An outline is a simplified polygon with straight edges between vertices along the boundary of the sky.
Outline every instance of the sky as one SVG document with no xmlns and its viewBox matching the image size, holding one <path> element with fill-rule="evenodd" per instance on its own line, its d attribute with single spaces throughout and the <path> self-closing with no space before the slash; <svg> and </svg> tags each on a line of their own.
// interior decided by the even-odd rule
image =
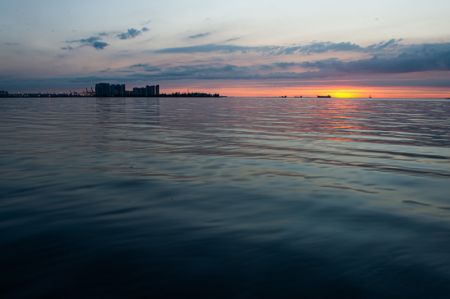
<svg viewBox="0 0 450 299">
<path fill-rule="evenodd" d="M 163 91 L 194 91 L 217 92 L 231 96 L 312 96 L 323 94 L 342 97 L 450 97 L 450 0 L 317 0 L 313 1 L 295 0 L 207 0 L 142 0 L 128 1 L 80 0 L 76 1 L 56 0 L 0 0 L 0 89 L 15 92 L 80 91 L 94 86 L 97 82 L 126 83 L 128 88 L 149 84 L 160 84 Z"/>
</svg>

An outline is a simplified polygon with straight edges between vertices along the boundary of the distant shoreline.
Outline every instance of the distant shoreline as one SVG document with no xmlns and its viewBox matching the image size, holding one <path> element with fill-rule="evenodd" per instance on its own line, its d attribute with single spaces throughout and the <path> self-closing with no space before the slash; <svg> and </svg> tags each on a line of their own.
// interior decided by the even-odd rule
<svg viewBox="0 0 450 299">
<path fill-rule="evenodd" d="M 192 95 L 186 94 L 174 95 L 170 95 L 148 96 L 134 96 L 112 97 L 90 96 L 81 95 L 51 94 L 26 94 L 22 95 L 14 95 L 0 96 L 0 98 L 226 98 L 227 96 L 218 95 L 214 94 L 210 95 L 209 94 L 201 95 L 203 94 Z"/>
<path fill-rule="evenodd" d="M 227 96 L 211 94 L 205 95 L 188 95 L 184 94 L 176 95 L 164 95 L 164 94 L 157 96 L 134 96 L 112 97 L 103 97 L 87 95 L 79 95 L 57 94 L 52 94 L 48 95 L 44 94 L 10 94 L 8 95 L 1 95 L 0 99 L 17 99 L 56 98 L 101 98 L 105 99 L 112 98 L 135 98 L 139 99 L 172 98 L 238 98 L 257 99 L 256 98 L 262 99 L 299 100 L 364 100 L 370 100 L 374 101 L 379 100 L 443 100 L 450 100 L 450 98 L 423 98 L 425 97 L 418 98 L 414 97 L 408 98 L 404 97 L 396 98 L 330 98 L 326 99 L 314 97 L 292 97 L 264 96 Z"/>
</svg>

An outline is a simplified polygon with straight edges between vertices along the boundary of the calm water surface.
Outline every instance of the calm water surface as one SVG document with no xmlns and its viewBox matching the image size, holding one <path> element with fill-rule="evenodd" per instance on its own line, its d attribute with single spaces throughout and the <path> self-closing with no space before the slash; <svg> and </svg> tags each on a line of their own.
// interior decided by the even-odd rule
<svg viewBox="0 0 450 299">
<path fill-rule="evenodd" d="M 450 298 L 450 101 L 424 100 L 167 99 L 4 99 L 0 101 L 0 298 Z"/>
</svg>

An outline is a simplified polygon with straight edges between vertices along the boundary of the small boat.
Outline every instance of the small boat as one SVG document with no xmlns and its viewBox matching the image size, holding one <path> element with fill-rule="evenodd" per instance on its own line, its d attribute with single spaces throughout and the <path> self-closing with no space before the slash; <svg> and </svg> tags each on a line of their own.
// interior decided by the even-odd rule
<svg viewBox="0 0 450 299">
<path fill-rule="evenodd" d="M 324 96 L 320 96 L 320 95 L 316 97 L 319 99 L 331 99 L 332 98 L 331 95 Z"/>
</svg>

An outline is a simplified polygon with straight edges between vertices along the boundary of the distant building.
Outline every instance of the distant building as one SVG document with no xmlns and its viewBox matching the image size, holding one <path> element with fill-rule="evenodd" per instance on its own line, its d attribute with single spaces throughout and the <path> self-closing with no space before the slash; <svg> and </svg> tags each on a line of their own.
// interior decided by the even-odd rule
<svg viewBox="0 0 450 299">
<path fill-rule="evenodd" d="M 137 97 L 152 97 L 159 96 L 159 85 L 148 85 L 144 88 L 134 88 L 132 92 L 132 96 Z"/>
<path fill-rule="evenodd" d="M 95 95 L 98 97 L 112 97 L 111 86 L 109 83 L 100 83 L 95 85 Z"/>
<path fill-rule="evenodd" d="M 106 83 L 100 83 L 95 85 L 95 95 L 98 97 L 124 97 L 127 95 L 126 92 L 126 88 L 125 84 L 117 84 L 117 85 Z"/>
<path fill-rule="evenodd" d="M 10 94 L 6 91 L 0 91 L 0 97 L 8 97 L 9 95 Z"/>
<path fill-rule="evenodd" d="M 126 95 L 126 88 L 125 84 L 120 84 L 122 85 L 111 85 L 111 96 L 114 97 L 125 97 Z"/>
<path fill-rule="evenodd" d="M 147 97 L 147 93 L 146 88 L 133 88 L 132 96 L 135 97 Z"/>
<path fill-rule="evenodd" d="M 145 89 L 146 91 L 145 90 L 145 95 L 146 97 L 150 97 L 153 96 L 152 93 L 152 87 L 148 85 L 147 85 Z"/>
<path fill-rule="evenodd" d="M 95 87 L 95 95 L 98 97 L 154 97 L 160 95 L 160 85 L 148 85 L 142 88 L 136 87 L 131 91 L 127 91 L 125 84 L 116 85 L 108 83 L 98 83 Z"/>
<path fill-rule="evenodd" d="M 155 96 L 156 92 L 155 91 L 155 86 L 150 86 L 150 96 L 153 96 L 151 97 Z"/>
</svg>

